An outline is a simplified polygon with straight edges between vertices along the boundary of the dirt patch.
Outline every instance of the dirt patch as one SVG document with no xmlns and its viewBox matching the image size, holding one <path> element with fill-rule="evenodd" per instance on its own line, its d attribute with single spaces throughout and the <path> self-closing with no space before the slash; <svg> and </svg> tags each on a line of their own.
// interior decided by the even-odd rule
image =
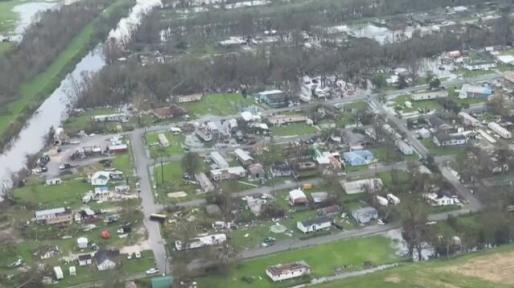
<svg viewBox="0 0 514 288">
<path fill-rule="evenodd" d="M 514 251 L 510 252 L 486 255 L 477 257 L 469 260 L 464 263 L 443 268 L 445 272 L 452 272 L 471 277 L 475 277 L 489 282 L 514 285 Z"/>
<path fill-rule="evenodd" d="M 391 275 L 387 277 L 383 280 L 386 282 L 397 284 L 401 282 L 402 281 L 400 277 L 397 275 Z"/>
</svg>

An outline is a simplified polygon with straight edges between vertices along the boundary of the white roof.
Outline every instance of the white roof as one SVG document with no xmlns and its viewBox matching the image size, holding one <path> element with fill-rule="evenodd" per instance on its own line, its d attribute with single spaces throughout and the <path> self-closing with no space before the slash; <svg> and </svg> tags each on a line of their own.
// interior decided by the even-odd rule
<svg viewBox="0 0 514 288">
<path fill-rule="evenodd" d="M 301 199 L 306 198 L 306 196 L 304 192 L 302 190 L 298 189 L 294 189 L 289 192 L 289 198 L 294 201 L 296 199 Z"/>
<path fill-rule="evenodd" d="M 371 190 L 375 190 L 381 188 L 383 185 L 382 180 L 379 178 L 368 178 L 370 179 L 365 179 L 353 181 L 345 182 L 346 181 L 341 181 L 341 186 L 342 184 L 343 188 L 347 194 L 352 194 L 361 193 L 365 192 L 365 187 L 368 186 Z"/>
<path fill-rule="evenodd" d="M 64 207 L 61 207 L 57 208 L 51 209 L 36 211 L 35 214 L 36 218 L 52 215 L 53 215 L 66 212 L 66 210 Z"/>
<path fill-rule="evenodd" d="M 212 151 L 210 154 L 210 157 L 215 164 L 219 167 L 217 168 L 225 169 L 223 168 L 228 168 L 229 166 L 228 162 L 225 159 L 220 153 L 216 151 Z"/>
<path fill-rule="evenodd" d="M 248 152 L 243 150 L 239 148 L 238 148 L 234 150 L 234 152 L 238 158 L 239 158 L 244 162 L 249 161 L 254 159 L 249 155 L 249 153 Z"/>
<path fill-rule="evenodd" d="M 496 57 L 499 59 L 498 60 L 503 63 L 508 64 L 514 64 L 514 56 L 510 55 L 500 55 Z"/>
</svg>

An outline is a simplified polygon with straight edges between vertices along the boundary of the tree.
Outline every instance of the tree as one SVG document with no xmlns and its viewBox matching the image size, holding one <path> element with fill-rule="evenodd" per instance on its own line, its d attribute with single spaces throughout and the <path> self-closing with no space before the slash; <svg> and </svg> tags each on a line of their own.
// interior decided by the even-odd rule
<svg viewBox="0 0 514 288">
<path fill-rule="evenodd" d="M 408 85 L 408 84 L 405 76 L 403 75 L 399 75 L 398 79 L 398 83 L 397 85 L 398 89 L 403 89 L 409 86 Z"/>
<path fill-rule="evenodd" d="M 433 78 L 429 81 L 428 85 L 429 83 L 429 89 L 438 89 L 440 87 L 441 83 L 441 82 L 439 78 Z"/>
<path fill-rule="evenodd" d="M 416 196 L 406 194 L 402 200 L 401 204 L 398 206 L 402 224 L 404 238 L 407 243 L 408 249 L 408 253 L 411 258 L 414 256 L 414 251 L 416 251 L 418 261 L 422 260 L 422 254 L 423 244 L 427 241 L 429 236 L 427 223 L 428 221 L 428 210 L 424 201 Z"/>
<path fill-rule="evenodd" d="M 199 172 L 201 168 L 201 160 L 198 154 L 199 153 L 191 152 L 187 152 L 182 159 L 182 167 L 184 172 L 186 173 L 190 176 L 192 176 Z"/>
</svg>

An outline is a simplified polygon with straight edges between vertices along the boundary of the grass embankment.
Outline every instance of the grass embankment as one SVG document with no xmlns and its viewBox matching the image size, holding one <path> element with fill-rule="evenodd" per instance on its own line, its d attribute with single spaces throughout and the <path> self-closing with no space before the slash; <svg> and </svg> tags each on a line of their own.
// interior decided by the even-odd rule
<svg viewBox="0 0 514 288">
<path fill-rule="evenodd" d="M 362 277 L 358 277 L 322 285 L 314 286 L 318 288 L 338 288 L 342 287 L 363 288 L 438 288 L 442 287 L 453 288 L 505 288 L 514 286 L 514 275 L 511 268 L 514 264 L 514 246 L 510 245 L 461 257 L 452 259 L 448 261 L 440 260 L 416 264 L 405 265 L 395 269 L 370 274 Z"/>
<path fill-rule="evenodd" d="M 23 3 L 22 1 L 18 0 L 12 0 L 10 1 L 0 1 L 0 34 L 3 34 L 10 31 L 14 29 L 16 25 L 16 21 L 18 20 L 18 15 L 12 10 L 15 6 Z"/>
<path fill-rule="evenodd" d="M 362 269 L 364 263 L 382 264 L 395 262 L 400 259 L 395 256 L 391 246 L 390 240 L 382 237 L 370 237 L 372 238 L 336 242 L 329 244 L 303 249 L 294 250 L 252 260 L 241 264 L 237 267 L 227 277 L 219 276 L 212 276 L 200 280 L 200 284 L 205 283 L 202 286 L 214 288 L 221 287 L 257 287 L 261 288 L 272 287 L 285 287 L 278 283 L 272 283 L 270 279 L 265 275 L 265 269 L 269 266 L 281 263 L 288 263 L 298 261 L 304 261 L 312 268 L 312 275 L 314 278 L 333 275 L 338 267 L 348 270 L 358 270 Z M 243 276 L 248 279 L 253 279 L 253 281 L 242 281 Z"/>
<path fill-rule="evenodd" d="M 118 9 L 122 9 L 127 0 L 118 0 L 112 4 L 99 16 L 93 21 L 84 27 L 82 31 L 74 37 L 65 50 L 60 53 L 59 55 L 45 71 L 39 74 L 31 80 L 26 82 L 20 87 L 19 96 L 16 100 L 5 105 L 0 112 L 0 146 L 4 146 L 10 139 L 16 135 L 23 126 L 24 122 L 32 113 L 52 92 L 59 84 L 63 78 L 88 51 L 96 42 L 97 25 L 101 25 L 102 18 L 108 17 Z"/>
</svg>

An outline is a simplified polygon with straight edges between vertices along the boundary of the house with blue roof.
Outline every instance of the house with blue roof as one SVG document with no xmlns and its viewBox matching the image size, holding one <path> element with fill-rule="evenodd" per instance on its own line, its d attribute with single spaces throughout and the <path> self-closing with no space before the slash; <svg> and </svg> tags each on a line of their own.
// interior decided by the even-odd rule
<svg viewBox="0 0 514 288">
<path fill-rule="evenodd" d="M 490 86 L 487 85 L 483 86 L 477 86 L 468 84 L 464 84 L 461 89 L 458 96 L 460 99 L 475 98 L 488 98 L 493 95 L 493 91 Z"/>
<path fill-rule="evenodd" d="M 357 150 L 355 151 L 347 152 L 343 153 L 343 158 L 346 165 L 353 166 L 357 166 L 368 165 L 372 163 L 375 159 L 373 154 L 371 151 L 367 150 Z"/>
</svg>

